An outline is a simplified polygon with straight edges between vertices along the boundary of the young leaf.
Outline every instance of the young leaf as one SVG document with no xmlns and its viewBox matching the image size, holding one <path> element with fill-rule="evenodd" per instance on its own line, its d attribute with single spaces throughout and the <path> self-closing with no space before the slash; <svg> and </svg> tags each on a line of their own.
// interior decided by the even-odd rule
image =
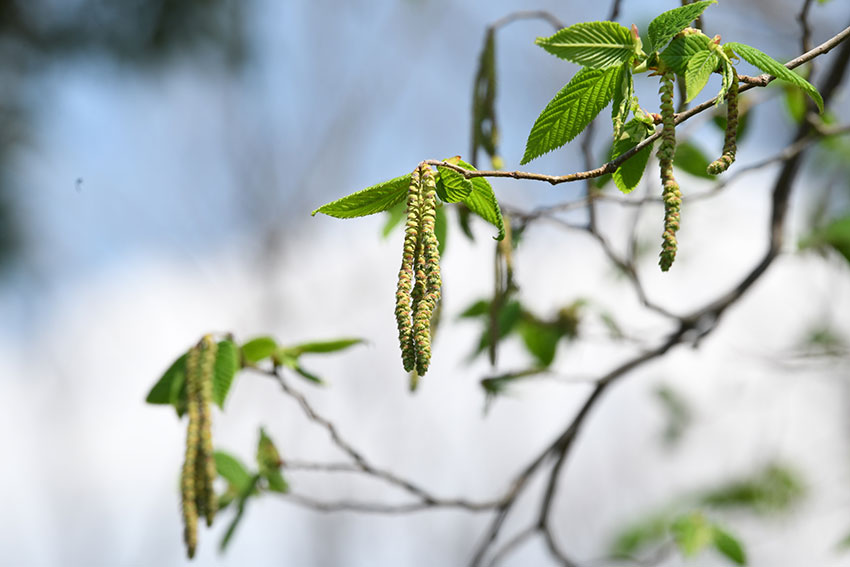
<svg viewBox="0 0 850 567">
<path fill-rule="evenodd" d="M 630 526 L 618 533 L 610 548 L 612 555 L 618 558 L 631 558 L 644 549 L 665 539 L 669 526 L 669 518 L 665 515 L 653 515 Z"/>
<path fill-rule="evenodd" d="M 472 190 L 472 183 L 461 174 L 451 169 L 437 166 L 437 169 L 439 174 L 437 180 L 437 193 L 444 202 L 453 203 L 461 202 L 469 195 Z"/>
<path fill-rule="evenodd" d="M 387 215 L 386 220 L 381 232 L 383 238 L 387 238 L 394 228 L 400 224 L 406 217 L 406 203 L 402 201 L 386 211 Z"/>
<path fill-rule="evenodd" d="M 713 527 L 713 544 L 716 550 L 728 559 L 737 565 L 747 565 L 747 558 L 744 549 L 740 542 L 732 535 L 715 524 Z"/>
<path fill-rule="evenodd" d="M 627 194 L 636 188 L 642 177 L 652 150 L 652 145 L 650 144 L 619 166 L 612 176 L 616 186 L 622 192 Z M 612 158 L 615 158 L 629 150 L 649 136 L 654 128 L 635 118 L 631 120 L 624 126 L 623 131 L 612 147 Z"/>
<path fill-rule="evenodd" d="M 219 407 L 223 409 L 223 405 L 235 376 L 240 366 L 240 360 L 238 348 L 231 340 L 219 341 L 215 362 L 213 385 L 213 400 Z"/>
<path fill-rule="evenodd" d="M 521 321 L 518 328 L 519 333 L 529 353 L 533 355 L 541 367 L 545 368 L 551 365 L 557 352 L 557 346 L 562 334 L 554 327 L 538 321 Z"/>
<path fill-rule="evenodd" d="M 277 348 L 277 342 L 271 337 L 266 336 L 253 339 L 247 342 L 242 345 L 242 355 L 247 363 L 255 363 L 268 357 L 272 356 Z"/>
<path fill-rule="evenodd" d="M 663 47 L 677 34 L 690 25 L 692 21 L 699 17 L 708 6 L 715 3 L 715 0 L 704 0 L 685 5 L 665 12 L 653 19 L 648 28 L 649 51 L 657 51 Z"/>
<path fill-rule="evenodd" d="M 442 257 L 445 252 L 448 227 L 448 219 L 444 207 L 438 207 L 435 212 L 435 225 L 434 229 L 438 244 L 438 254 Z"/>
<path fill-rule="evenodd" d="M 176 359 L 152 388 L 146 398 L 146 403 L 153 404 L 174 404 L 181 388 L 185 382 L 185 369 L 186 353 Z"/>
<path fill-rule="evenodd" d="M 690 142 L 679 142 L 676 147 L 676 151 L 674 159 L 674 166 L 693 176 L 708 179 L 714 179 L 714 176 L 707 173 L 706 169 L 711 161 L 704 155 L 700 149 Z"/>
<path fill-rule="evenodd" d="M 694 512 L 680 517 L 675 520 L 671 527 L 671 533 L 678 548 L 685 557 L 692 557 L 702 551 L 714 541 L 714 534 L 713 527 L 700 512 Z"/>
<path fill-rule="evenodd" d="M 252 481 L 252 476 L 242 462 L 231 454 L 221 451 L 215 451 L 214 458 L 218 474 L 227 481 L 229 485 L 233 487 L 240 493 L 249 489 Z"/>
<path fill-rule="evenodd" d="M 613 140 L 619 138 L 629 114 L 634 96 L 634 88 L 632 75 L 630 65 L 624 65 L 621 72 L 618 77 L 615 85 L 612 106 Z"/>
<path fill-rule="evenodd" d="M 293 356 L 285 349 L 279 349 L 276 354 L 276 358 L 279 358 L 281 364 L 294 371 L 303 377 L 312 382 L 319 385 L 324 385 L 324 381 L 319 377 L 307 371 L 301 366 L 297 356 Z"/>
<path fill-rule="evenodd" d="M 259 475 L 254 475 L 250 480 L 249 487 L 239 495 L 237 506 L 237 511 L 220 542 L 219 547 L 222 552 L 226 549 L 236 529 L 244 516 L 245 507 L 248 500 L 253 493 L 257 483 L 260 479 Z"/>
<path fill-rule="evenodd" d="M 708 51 L 699 51 L 693 55 L 687 64 L 685 73 L 686 95 L 686 102 L 689 102 L 699 94 L 707 83 L 711 75 L 720 63 L 718 56 L 714 52 Z"/>
<path fill-rule="evenodd" d="M 850 263 L 850 215 L 846 215 L 831 222 L 825 226 L 816 230 L 810 235 L 800 242 L 800 248 L 814 248 L 826 246 L 831 248 L 843 256 Z"/>
<path fill-rule="evenodd" d="M 282 465 L 282 461 L 279 452 L 271 438 L 266 434 L 265 429 L 261 427 L 259 432 L 260 436 L 258 441 L 256 457 L 261 475 L 270 470 L 278 470 Z"/>
<path fill-rule="evenodd" d="M 726 48 L 731 50 L 751 64 L 757 67 L 762 71 L 774 76 L 778 79 L 786 81 L 804 90 L 816 103 L 820 112 L 823 112 L 823 100 L 817 89 L 810 83 L 774 59 L 757 49 L 747 45 L 734 42 L 725 44 Z"/>
<path fill-rule="evenodd" d="M 321 213 L 338 218 L 351 218 L 369 215 L 390 209 L 404 199 L 407 193 L 411 178 L 410 174 L 378 184 L 322 206 L 312 212 L 311 216 Z"/>
<path fill-rule="evenodd" d="M 292 355 L 297 357 L 304 353 L 328 353 L 343 350 L 355 345 L 366 342 L 360 338 L 344 338 L 335 340 L 308 342 L 284 349 Z"/>
<path fill-rule="evenodd" d="M 558 57 L 592 69 L 602 69 L 614 66 L 619 66 L 629 61 L 634 57 L 637 47 L 630 30 L 614 22 L 605 21 L 580 23 L 560 30 L 549 38 L 537 38 L 535 43 Z"/>
<path fill-rule="evenodd" d="M 564 88 L 556 94 L 536 120 L 530 132 L 521 164 L 525 164 L 536 158 L 562 146 L 576 137 L 612 99 L 622 68 L 613 68 L 602 70 L 585 68 L 578 72 Z"/>
<path fill-rule="evenodd" d="M 695 54 L 704 51 L 709 51 L 710 38 L 701 33 L 677 36 L 660 55 L 662 62 L 680 76 L 684 76 L 686 72 L 688 63 Z"/>
<path fill-rule="evenodd" d="M 478 215 L 486 221 L 495 226 L 498 230 L 498 235 L 494 238 L 501 241 L 505 235 L 505 229 L 500 207 L 490 184 L 484 177 L 475 177 L 470 180 L 472 184 L 472 191 L 463 201 L 467 208 Z M 474 171 L 477 169 L 463 160 L 457 159 L 456 163 L 461 167 L 468 170 Z"/>
</svg>

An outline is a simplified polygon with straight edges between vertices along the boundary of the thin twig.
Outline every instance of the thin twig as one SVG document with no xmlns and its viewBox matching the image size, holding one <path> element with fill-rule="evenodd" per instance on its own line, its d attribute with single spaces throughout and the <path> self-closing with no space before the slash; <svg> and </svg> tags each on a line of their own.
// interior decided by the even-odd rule
<svg viewBox="0 0 850 567">
<path fill-rule="evenodd" d="M 551 24 L 556 31 L 565 27 L 563 23 L 555 16 L 549 12 L 542 10 L 526 10 L 524 11 L 517 11 L 509 14 L 492 23 L 490 27 L 497 29 L 505 26 L 519 20 L 538 19 L 546 21 Z"/>
<path fill-rule="evenodd" d="M 804 0 L 804 2 L 800 12 L 797 18 L 800 24 L 801 30 L 801 48 L 804 53 L 811 49 L 811 28 L 808 19 L 809 11 L 812 4 L 812 0 Z"/>
<path fill-rule="evenodd" d="M 405 491 L 420 500 L 419 504 L 434 507 L 454 507 L 474 511 L 493 509 L 501 504 L 501 500 L 480 502 L 475 502 L 460 498 L 452 499 L 439 498 L 412 482 L 371 464 L 364 456 L 341 436 L 334 425 L 315 411 L 304 395 L 290 385 L 279 372 L 278 368 L 266 373 L 276 380 L 284 392 L 296 401 L 308 418 L 325 429 L 328 433 L 333 443 L 353 460 L 355 465 L 364 473 L 380 479 Z"/>
</svg>

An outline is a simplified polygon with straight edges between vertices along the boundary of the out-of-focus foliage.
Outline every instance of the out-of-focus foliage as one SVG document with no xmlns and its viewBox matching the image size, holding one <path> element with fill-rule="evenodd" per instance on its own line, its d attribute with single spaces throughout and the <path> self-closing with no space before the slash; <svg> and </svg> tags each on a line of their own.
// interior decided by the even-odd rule
<svg viewBox="0 0 850 567">
<path fill-rule="evenodd" d="M 656 397 L 664 412 L 666 422 L 662 437 L 664 442 L 668 446 L 672 446 L 678 443 L 682 438 L 686 430 L 691 424 L 693 419 L 691 410 L 686 400 L 675 390 L 670 386 L 666 384 L 662 384 L 657 387 L 654 392 Z"/>
<path fill-rule="evenodd" d="M 802 481 L 791 469 L 779 464 L 772 463 L 747 478 L 737 479 L 716 487 L 680 497 L 658 511 L 654 511 L 629 525 L 616 534 L 609 549 L 614 557 L 634 558 L 653 549 L 673 544 L 683 556 L 690 557 L 700 554 L 710 548 L 725 557 L 732 564 L 743 565 L 747 562 L 744 544 L 715 518 L 729 510 L 736 510 L 760 515 L 785 513 L 803 498 L 805 492 Z"/>
</svg>

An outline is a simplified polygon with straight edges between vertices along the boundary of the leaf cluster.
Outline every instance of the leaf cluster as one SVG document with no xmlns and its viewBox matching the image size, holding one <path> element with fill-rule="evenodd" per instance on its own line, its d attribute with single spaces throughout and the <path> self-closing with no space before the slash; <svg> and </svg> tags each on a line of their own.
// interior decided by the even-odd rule
<svg viewBox="0 0 850 567">
<path fill-rule="evenodd" d="M 247 367 L 252 367 L 269 359 L 275 367 L 283 367 L 291 369 L 301 376 L 316 384 L 323 384 L 322 379 L 302 367 L 300 357 L 305 354 L 320 354 L 336 352 L 364 342 L 358 338 L 346 338 L 297 344 L 292 346 L 280 346 L 274 338 L 267 336 L 262 336 L 250 340 L 239 346 L 231 339 L 219 341 L 216 355 L 213 379 L 213 402 L 222 409 L 238 371 Z M 173 406 L 179 418 L 187 411 L 186 356 L 185 352 L 173 362 L 151 389 L 145 401 L 150 404 Z"/>
</svg>

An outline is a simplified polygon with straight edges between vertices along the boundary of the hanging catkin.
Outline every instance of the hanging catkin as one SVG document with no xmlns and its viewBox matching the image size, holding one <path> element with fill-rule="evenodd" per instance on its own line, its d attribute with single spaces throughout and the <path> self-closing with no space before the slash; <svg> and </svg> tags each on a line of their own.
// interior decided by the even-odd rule
<svg viewBox="0 0 850 567">
<path fill-rule="evenodd" d="M 196 346 L 188 351 L 186 361 L 187 408 L 188 420 L 185 456 L 181 476 L 181 499 L 184 528 L 184 541 L 189 559 L 193 558 L 197 544 L 198 517 L 197 498 L 197 456 L 200 443 L 199 426 L 200 413 L 198 397 L 196 391 L 200 381 L 200 349 Z"/>
<path fill-rule="evenodd" d="M 211 525 L 217 509 L 217 500 L 213 484 L 217 474 L 214 460 L 211 427 L 212 386 L 217 352 L 217 344 L 209 334 L 203 338 L 199 344 L 191 348 L 187 354 L 185 371 L 186 379 L 188 424 L 187 430 L 185 460 L 181 472 L 181 498 L 184 526 L 184 541 L 189 559 L 194 556 L 197 545 L 198 517 L 205 516 L 207 525 Z"/>
<path fill-rule="evenodd" d="M 436 213 L 436 181 L 433 170 L 429 166 L 420 165 L 412 174 L 407 196 L 407 216 L 402 261 L 397 284 L 395 315 L 398 327 L 400 345 L 404 369 L 409 372 L 415 370 L 410 387 L 415 390 L 418 377 L 427 373 L 431 355 L 431 318 L 440 298 L 441 280 L 439 264 L 438 242 L 435 231 Z"/>
<path fill-rule="evenodd" d="M 399 339 L 404 370 L 408 372 L 413 370 L 415 365 L 415 352 L 412 329 L 412 294 L 414 282 L 414 271 L 419 240 L 421 185 L 418 167 L 412 174 L 407 197 L 407 215 L 402 262 L 398 278 L 395 312 L 399 335 Z"/>
<path fill-rule="evenodd" d="M 197 495 L 199 512 L 203 509 L 207 525 L 211 527 L 217 508 L 217 501 L 213 484 L 217 475 L 213 452 L 212 429 L 212 389 L 218 345 L 212 337 L 208 335 L 202 339 L 202 347 L 200 364 L 201 368 L 201 382 L 198 389 L 200 414 L 199 427 L 199 434 L 200 440 L 198 452 L 197 475 L 203 478 L 203 491 L 199 490 Z"/>
<path fill-rule="evenodd" d="M 661 142 L 657 154 L 660 164 L 661 179 L 663 187 L 662 198 L 664 202 L 664 228 L 662 246 L 659 263 L 662 271 L 668 271 L 674 261 L 677 249 L 676 233 L 679 228 L 680 220 L 681 194 L 679 186 L 673 175 L 673 163 L 676 148 L 674 110 L 673 105 L 673 72 L 668 70 L 662 74 L 660 88 L 662 127 Z"/>
<path fill-rule="evenodd" d="M 441 280 L 440 273 L 438 243 L 435 232 L 436 202 L 436 183 L 432 168 L 423 165 L 421 169 L 422 189 L 421 220 L 421 254 L 416 266 L 422 265 L 422 270 L 417 270 L 417 288 L 422 283 L 422 295 L 414 310 L 414 333 L 416 344 L 416 370 L 418 375 L 424 375 L 427 371 L 431 356 L 431 317 L 440 298 Z"/>
<path fill-rule="evenodd" d="M 736 156 L 736 138 L 738 126 L 738 81 L 737 74 L 733 71 L 734 80 L 731 81 L 726 97 L 727 107 L 727 120 L 723 152 L 722 156 L 708 165 L 707 172 L 712 175 L 717 175 L 727 170 L 734 161 Z"/>
</svg>

